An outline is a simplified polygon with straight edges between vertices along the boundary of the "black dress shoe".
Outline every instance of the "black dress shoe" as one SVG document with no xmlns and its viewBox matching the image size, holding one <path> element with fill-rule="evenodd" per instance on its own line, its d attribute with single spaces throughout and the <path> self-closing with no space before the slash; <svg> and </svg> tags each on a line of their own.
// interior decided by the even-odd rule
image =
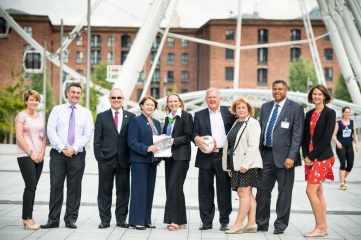
<svg viewBox="0 0 361 240">
<path fill-rule="evenodd" d="M 67 222 L 69 223 L 65 223 L 65 226 L 68 228 L 72 229 L 76 229 L 77 227 L 75 223 L 73 222 Z"/>
<path fill-rule="evenodd" d="M 145 224 L 145 227 L 148 228 L 155 228 L 157 227 L 151 224 Z"/>
<path fill-rule="evenodd" d="M 201 230 L 205 230 L 212 229 L 212 224 L 204 224 L 198 229 Z"/>
<path fill-rule="evenodd" d="M 49 223 L 49 222 L 43 225 L 41 225 L 39 226 L 43 229 L 56 228 L 60 227 L 59 226 L 59 223 Z"/>
<path fill-rule="evenodd" d="M 101 222 L 98 227 L 101 229 L 108 228 L 110 227 L 110 223 L 105 222 Z"/>
<path fill-rule="evenodd" d="M 279 229 L 275 229 L 274 232 L 274 234 L 283 234 L 284 232 L 284 230 Z"/>
<path fill-rule="evenodd" d="M 137 230 L 146 230 L 146 227 L 144 226 L 134 226 L 133 228 Z"/>
<path fill-rule="evenodd" d="M 123 221 L 119 222 L 117 222 L 117 226 L 123 228 L 129 228 L 129 224 L 128 226 L 127 222 Z"/>
<path fill-rule="evenodd" d="M 229 230 L 228 224 L 226 223 L 221 223 L 220 230 L 223 231 Z"/>
</svg>

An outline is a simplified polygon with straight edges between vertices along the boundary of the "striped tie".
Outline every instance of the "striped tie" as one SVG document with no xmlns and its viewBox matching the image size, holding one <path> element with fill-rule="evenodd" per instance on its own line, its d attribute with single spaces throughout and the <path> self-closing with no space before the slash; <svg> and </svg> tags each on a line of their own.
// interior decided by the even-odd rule
<svg viewBox="0 0 361 240">
<path fill-rule="evenodd" d="M 118 131 L 118 116 L 119 112 L 117 111 L 115 111 L 114 121 L 117 129 Z"/>
<path fill-rule="evenodd" d="M 273 128 L 277 118 L 278 110 L 279 105 L 277 104 L 276 104 L 270 120 L 269 123 L 266 134 L 266 146 L 268 147 L 272 147 L 272 138 Z"/>
</svg>

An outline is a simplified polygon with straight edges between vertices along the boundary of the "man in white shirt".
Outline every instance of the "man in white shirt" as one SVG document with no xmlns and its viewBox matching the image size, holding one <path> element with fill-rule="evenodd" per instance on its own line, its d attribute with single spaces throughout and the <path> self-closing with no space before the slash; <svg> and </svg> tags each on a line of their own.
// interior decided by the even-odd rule
<svg viewBox="0 0 361 240">
<path fill-rule="evenodd" d="M 49 166 L 50 170 L 50 196 L 48 222 L 40 227 L 43 228 L 55 228 L 59 227 L 61 210 L 63 202 L 63 192 L 65 177 L 67 180 L 67 188 L 66 211 L 64 217 L 65 224 L 67 228 L 77 228 L 75 223 L 77 219 L 80 205 L 82 181 L 85 165 L 85 155 L 86 157 L 85 147 L 92 137 L 94 127 L 92 115 L 89 109 L 84 108 L 79 104 L 82 94 L 82 87 L 77 83 L 71 83 L 68 87 L 66 93 L 68 99 L 67 103 L 55 106 L 52 110 L 49 117 L 47 127 L 47 134 L 52 147 L 50 154 L 51 157 Z"/>
<path fill-rule="evenodd" d="M 220 230 L 223 231 L 228 230 L 229 216 L 232 211 L 231 200 L 231 179 L 228 175 L 222 168 L 222 156 L 223 146 L 228 132 L 236 119 L 225 106 L 220 106 L 221 97 L 218 89 L 214 88 L 211 88 L 206 91 L 206 100 L 208 108 L 202 110 L 195 113 L 194 121 L 193 138 L 194 142 L 199 146 L 196 157 L 195 167 L 199 168 L 198 185 L 198 195 L 200 212 L 200 216 L 202 221 L 202 226 L 198 229 L 202 230 L 213 229 L 213 220 L 215 212 L 214 195 L 214 175 L 216 178 L 216 188 L 219 213 Z M 201 151 L 206 146 L 203 137 L 210 134 L 216 141 L 217 147 L 213 153 L 206 154 Z"/>
</svg>

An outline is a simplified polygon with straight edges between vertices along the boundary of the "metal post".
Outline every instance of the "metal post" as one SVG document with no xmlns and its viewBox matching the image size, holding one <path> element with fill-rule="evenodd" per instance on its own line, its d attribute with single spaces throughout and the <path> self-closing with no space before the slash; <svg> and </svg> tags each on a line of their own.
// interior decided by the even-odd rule
<svg viewBox="0 0 361 240">
<path fill-rule="evenodd" d="M 62 57 L 63 51 L 63 46 L 62 48 L 63 40 L 63 19 L 61 19 L 61 24 L 60 39 L 60 43 L 59 60 L 60 64 L 59 65 L 60 76 L 59 83 L 59 104 L 62 104 L 62 100 L 63 92 L 62 94 L 63 88 L 63 71 L 62 67 L 63 61 Z"/>
<path fill-rule="evenodd" d="M 235 55 L 234 72 L 234 83 L 233 88 L 236 89 L 238 88 L 239 77 L 240 59 L 240 54 L 241 36 L 241 27 L 242 23 L 241 4 L 241 0 L 239 0 L 239 4 L 237 21 L 236 36 L 236 47 L 235 51 L 236 51 Z"/>
<path fill-rule="evenodd" d="M 86 70 L 87 74 L 86 81 L 86 108 L 90 109 L 89 108 L 90 98 L 90 89 L 91 67 L 90 57 L 91 51 L 90 53 L 91 43 L 91 36 L 90 17 L 90 12 L 91 14 L 90 6 L 91 0 L 88 0 L 87 22 L 87 59 Z"/>
<path fill-rule="evenodd" d="M 46 72 L 47 74 L 46 69 L 47 59 L 46 55 L 47 43 L 48 42 L 44 41 L 43 65 L 43 102 L 44 116 L 43 121 L 44 119 L 44 128 L 46 125 L 46 85 L 47 79 Z"/>
<path fill-rule="evenodd" d="M 166 88 L 167 83 L 167 79 L 166 74 L 164 74 L 163 83 L 163 97 L 166 97 L 167 93 Z"/>
</svg>

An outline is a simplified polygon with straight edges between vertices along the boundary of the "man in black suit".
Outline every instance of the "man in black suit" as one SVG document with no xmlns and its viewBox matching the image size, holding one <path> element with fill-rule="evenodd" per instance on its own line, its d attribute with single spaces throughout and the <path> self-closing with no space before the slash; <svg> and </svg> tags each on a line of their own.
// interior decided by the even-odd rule
<svg viewBox="0 0 361 240">
<path fill-rule="evenodd" d="M 300 104 L 287 98 L 287 83 L 283 80 L 275 80 L 272 85 L 272 94 L 275 100 L 263 104 L 261 108 L 260 119 L 261 130 L 260 147 L 263 163 L 262 180 L 260 186 L 257 190 L 256 201 L 257 201 L 256 220 L 259 231 L 268 231 L 270 214 L 271 193 L 277 180 L 278 186 L 278 196 L 276 206 L 276 211 L 277 217 L 274 223 L 274 234 L 282 234 L 288 226 L 291 208 L 292 192 L 294 183 L 295 171 L 294 167 L 301 165 L 300 152 L 300 147 L 302 142 L 304 119 L 304 109 Z"/>
<path fill-rule="evenodd" d="M 128 127 L 131 118 L 136 115 L 123 109 L 122 105 L 124 98 L 123 93 L 119 88 L 115 88 L 110 91 L 109 98 L 111 109 L 98 114 L 95 125 L 94 140 L 94 153 L 95 157 L 98 162 L 99 177 L 98 196 L 98 206 L 101 222 L 98 228 L 110 228 L 112 199 L 112 195 L 114 176 L 116 180 L 116 205 L 115 214 L 117 222 L 117 226 L 124 228 L 129 227 L 126 221 L 128 211 L 128 207 L 130 192 L 130 182 L 129 177 L 130 173 L 129 164 L 129 154 L 130 150 L 127 143 Z"/>
<path fill-rule="evenodd" d="M 228 132 L 236 119 L 225 106 L 220 106 L 221 97 L 218 89 L 214 88 L 211 88 L 206 91 L 206 100 L 208 108 L 195 113 L 194 121 L 193 138 L 194 142 L 199 146 L 197 153 L 195 166 L 199 168 L 198 183 L 198 195 L 200 214 L 202 225 L 199 229 L 202 230 L 212 229 L 212 224 L 215 212 L 214 195 L 214 176 L 216 176 L 216 187 L 218 207 L 220 214 L 220 230 L 223 231 L 228 230 L 229 216 L 232 210 L 231 201 L 231 179 L 228 175 L 222 168 L 222 156 L 223 146 Z M 201 151 L 206 145 L 203 139 L 205 135 L 210 135 L 216 139 L 217 147 L 214 152 L 210 154 L 206 154 Z"/>
</svg>

